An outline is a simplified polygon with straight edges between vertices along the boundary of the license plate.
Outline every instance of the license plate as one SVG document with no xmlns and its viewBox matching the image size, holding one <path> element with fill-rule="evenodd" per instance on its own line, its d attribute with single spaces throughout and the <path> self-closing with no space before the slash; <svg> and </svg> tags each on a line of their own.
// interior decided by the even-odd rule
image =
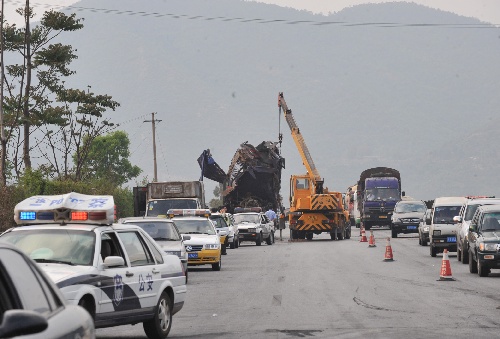
<svg viewBox="0 0 500 339">
<path fill-rule="evenodd" d="M 456 237 L 447 237 L 447 242 L 456 242 Z"/>
<path fill-rule="evenodd" d="M 387 218 L 387 216 L 379 216 L 379 218 Z"/>
<path fill-rule="evenodd" d="M 407 226 L 407 229 L 412 229 L 413 230 L 417 228 L 417 226 Z"/>
<path fill-rule="evenodd" d="M 188 253 L 188 259 L 197 259 L 198 257 L 198 253 Z"/>
</svg>

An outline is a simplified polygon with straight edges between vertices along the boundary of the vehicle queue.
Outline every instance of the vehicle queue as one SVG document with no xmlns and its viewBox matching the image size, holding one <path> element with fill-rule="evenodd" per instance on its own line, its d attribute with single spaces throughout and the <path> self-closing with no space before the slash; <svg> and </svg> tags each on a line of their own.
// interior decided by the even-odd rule
<svg viewBox="0 0 500 339">
<path fill-rule="evenodd" d="M 244 234 L 240 234 L 236 222 L 240 217 L 236 214 L 216 213 L 212 216 L 208 209 L 180 210 L 169 210 L 166 218 L 152 217 L 124 218 L 115 223 L 113 196 L 84 195 L 72 192 L 67 194 L 48 196 L 33 196 L 17 204 L 14 213 L 14 218 L 18 226 L 10 229 L 0 235 L 0 243 L 15 247 L 22 252 L 28 262 L 38 266 L 56 285 L 66 303 L 60 302 L 66 308 L 79 306 L 78 310 L 85 309 L 90 317 L 60 317 L 50 323 L 46 318 L 33 314 L 36 308 L 24 299 L 24 304 L 17 307 L 31 313 L 27 315 L 8 312 L 0 325 L 0 333 L 10 336 L 39 333 L 40 338 L 50 336 L 58 326 L 68 331 L 61 336 L 76 332 L 83 338 L 94 338 L 96 328 L 142 323 L 147 338 L 166 338 L 170 332 L 174 315 L 182 309 L 187 291 L 188 265 L 211 265 L 214 272 L 222 269 L 222 255 L 227 255 L 225 244 L 230 248 L 239 248 L 240 241 L 252 241 L 259 246 L 264 236 L 268 245 L 274 243 L 274 225 L 259 208 L 241 210 L 245 215 L 243 224 Z M 21 330 L 13 325 L 21 319 L 36 321 L 33 326 L 26 326 Z M 0 298 L 1 311 L 9 310 L 13 303 Z M 59 323 L 53 324 L 58 319 L 65 319 L 65 324 Z M 265 236 L 257 232 L 265 227 Z M 7 290 L 6 285 L 2 282 L 3 290 Z"/>
</svg>

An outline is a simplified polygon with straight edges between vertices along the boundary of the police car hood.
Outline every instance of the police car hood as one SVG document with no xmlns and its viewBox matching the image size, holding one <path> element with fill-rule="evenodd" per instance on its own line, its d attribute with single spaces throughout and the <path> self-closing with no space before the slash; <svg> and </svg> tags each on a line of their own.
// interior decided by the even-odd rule
<svg viewBox="0 0 500 339">
<path fill-rule="evenodd" d="M 218 235 L 198 234 L 184 234 L 182 235 L 187 235 L 191 237 L 189 240 L 184 240 L 184 244 L 185 246 L 192 245 L 196 245 L 213 244 L 219 241 L 219 237 Z"/>
<path fill-rule="evenodd" d="M 260 223 L 246 222 L 242 222 L 244 223 L 237 224 L 238 229 L 242 229 L 255 228 L 260 227 Z"/>
<path fill-rule="evenodd" d="M 156 242 L 159 246 L 160 244 L 161 249 L 168 252 L 171 251 L 181 251 L 182 247 L 181 242 L 179 241 L 168 241 L 156 240 Z"/>
<path fill-rule="evenodd" d="M 76 276 L 82 276 L 90 274 L 95 273 L 95 268 L 90 266 L 72 266 L 63 264 L 43 263 L 38 263 L 39 267 L 41 267 L 44 271 L 56 284 Z"/>
</svg>

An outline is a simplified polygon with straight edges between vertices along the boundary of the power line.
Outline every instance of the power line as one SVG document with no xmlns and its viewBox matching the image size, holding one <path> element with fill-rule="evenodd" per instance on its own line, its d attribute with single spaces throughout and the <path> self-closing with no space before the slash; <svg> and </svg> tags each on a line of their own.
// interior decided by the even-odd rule
<svg viewBox="0 0 500 339">
<path fill-rule="evenodd" d="M 260 24 L 275 24 L 298 25 L 325 26 L 352 27 L 361 27 L 366 26 L 382 28 L 395 28 L 408 27 L 421 28 L 425 27 L 442 28 L 452 28 L 471 29 L 486 28 L 490 29 L 495 28 L 499 28 L 500 24 L 484 23 L 413 23 L 391 22 L 360 22 L 338 21 L 299 20 L 278 19 L 231 17 L 218 16 L 216 17 L 200 15 L 193 15 L 173 13 L 168 13 L 150 12 L 126 10 L 75 6 L 54 5 L 35 3 L 30 3 L 31 7 L 57 8 L 64 9 L 73 9 L 77 11 L 89 11 L 94 13 L 135 16 L 134 15 L 145 17 L 148 16 L 158 18 L 215 21 L 226 22 L 234 22 Z M 24 6 L 26 2 L 18 0 L 5 0 L 5 2 Z"/>
</svg>

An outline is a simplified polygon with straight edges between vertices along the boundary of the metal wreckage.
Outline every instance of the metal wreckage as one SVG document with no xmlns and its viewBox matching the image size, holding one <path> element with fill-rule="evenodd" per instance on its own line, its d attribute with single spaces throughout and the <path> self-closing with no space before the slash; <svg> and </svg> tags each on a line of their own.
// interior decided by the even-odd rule
<svg viewBox="0 0 500 339">
<path fill-rule="evenodd" d="M 216 163 L 208 149 L 203 152 L 198 159 L 198 162 L 202 171 L 200 182 L 205 177 L 222 184 L 222 197 L 223 205 L 227 207 L 229 213 L 233 213 L 235 207 L 262 207 L 264 210 L 270 207 L 276 211 L 283 211 L 282 198 L 280 193 L 281 185 L 281 171 L 285 166 L 285 159 L 281 156 L 277 146 L 278 142 L 264 141 L 255 147 L 247 142 L 242 143 L 235 153 L 232 160 L 227 173 L 222 170 L 220 166 Z"/>
</svg>

